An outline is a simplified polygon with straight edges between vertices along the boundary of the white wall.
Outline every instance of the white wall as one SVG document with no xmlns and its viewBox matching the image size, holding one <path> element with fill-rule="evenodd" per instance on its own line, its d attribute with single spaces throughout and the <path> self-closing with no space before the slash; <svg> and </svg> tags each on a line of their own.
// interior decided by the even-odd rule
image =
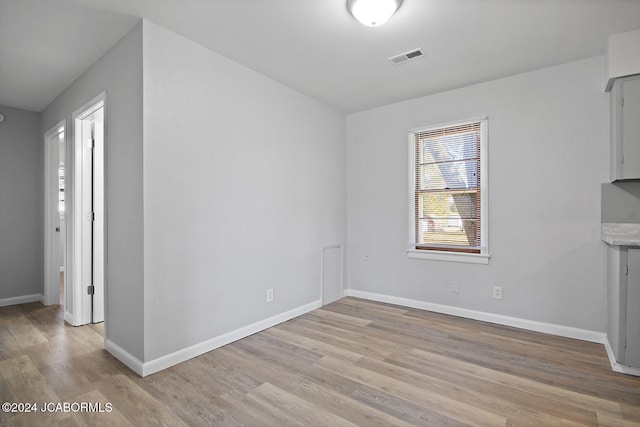
<svg viewBox="0 0 640 427">
<path fill-rule="evenodd" d="M 345 155 L 346 121 L 344 115 L 150 22 L 144 21 L 144 201 L 145 361 L 154 360 L 320 299 L 321 245 L 343 242 L 345 237 Z M 267 287 L 275 290 L 275 301 L 269 305 L 265 301 Z"/>
<path fill-rule="evenodd" d="M 40 132 L 40 113 L 0 106 L 0 112 L 6 116 L 6 120 L 0 124 L 0 306 L 26 302 L 25 297 L 30 300 L 43 293 L 43 259 L 44 255 L 43 224 L 44 219 L 43 208 L 43 155 L 44 147 L 43 136 Z"/>
<path fill-rule="evenodd" d="M 42 134 L 61 120 L 66 118 L 68 129 L 67 135 L 72 135 L 72 113 L 102 92 L 106 90 L 106 136 L 105 151 L 106 173 L 106 238 L 107 242 L 105 299 L 106 303 L 107 339 L 141 361 L 144 355 L 143 340 L 143 288 L 142 142 L 142 25 L 138 24 L 44 110 L 42 118 Z M 73 181 L 72 155 L 73 147 L 72 138 L 67 138 L 67 206 L 72 206 L 73 199 L 71 186 Z M 73 217 L 68 215 L 67 230 L 73 230 Z M 67 274 L 71 277 L 72 272 L 69 268 Z"/>
<path fill-rule="evenodd" d="M 604 245 L 600 240 L 600 184 L 608 178 L 608 95 L 602 92 L 603 57 L 597 57 L 353 114 L 347 120 L 348 240 L 348 286 L 353 289 L 595 331 L 606 331 Z M 407 130 L 415 127 L 481 116 L 489 116 L 489 249 L 491 257 L 489 266 L 408 259 L 406 253 L 408 234 L 407 189 L 408 173 Z M 492 285 L 503 286 L 504 301 L 491 300 Z M 449 286 L 453 280 L 460 282 L 460 294 L 451 293 Z"/>
<path fill-rule="evenodd" d="M 607 51 L 605 58 L 605 86 L 607 91 L 611 90 L 613 83 L 616 78 L 623 77 L 640 73 L 640 29 L 621 33 L 612 34 L 608 36 Z"/>
</svg>

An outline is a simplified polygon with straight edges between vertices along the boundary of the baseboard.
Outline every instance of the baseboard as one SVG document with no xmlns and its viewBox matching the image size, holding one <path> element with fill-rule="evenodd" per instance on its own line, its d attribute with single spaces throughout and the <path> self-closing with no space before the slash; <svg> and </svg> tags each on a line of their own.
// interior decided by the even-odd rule
<svg viewBox="0 0 640 427">
<path fill-rule="evenodd" d="M 604 343 L 605 347 L 611 366 L 612 370 L 616 372 L 636 376 L 640 376 L 640 368 L 636 368 L 620 364 L 616 360 L 612 349 L 607 338 Z"/>
<path fill-rule="evenodd" d="M 190 359 L 261 331 L 319 308 L 322 306 L 321 299 L 249 325 L 219 336 L 147 362 L 142 365 L 141 373 L 132 367 L 132 369 L 144 377 L 160 371 Z"/>
<path fill-rule="evenodd" d="M 128 367 L 136 373 L 141 376 L 143 376 L 143 362 L 116 344 L 106 338 L 105 343 L 106 350 Z"/>
<path fill-rule="evenodd" d="M 344 295 L 349 296 L 407 307 L 414 308 L 471 319 L 538 332 L 602 344 L 606 342 L 606 333 L 565 326 L 535 321 L 490 313 L 450 306 L 432 303 L 411 299 L 386 295 L 351 289 L 345 289 Z"/>
<path fill-rule="evenodd" d="M 34 302 L 39 302 L 44 303 L 44 294 L 33 294 L 31 295 L 27 295 L 15 297 L 0 299 L 0 307 L 29 303 Z"/>
</svg>

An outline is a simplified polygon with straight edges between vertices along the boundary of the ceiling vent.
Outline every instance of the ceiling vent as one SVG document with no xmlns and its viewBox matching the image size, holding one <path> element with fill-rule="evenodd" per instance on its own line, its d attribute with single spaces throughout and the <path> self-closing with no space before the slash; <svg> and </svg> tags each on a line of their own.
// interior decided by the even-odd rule
<svg viewBox="0 0 640 427">
<path fill-rule="evenodd" d="M 424 56 L 423 52 L 420 47 L 400 54 L 389 58 L 389 60 L 392 64 L 397 65 L 412 60 L 419 58 Z"/>
</svg>

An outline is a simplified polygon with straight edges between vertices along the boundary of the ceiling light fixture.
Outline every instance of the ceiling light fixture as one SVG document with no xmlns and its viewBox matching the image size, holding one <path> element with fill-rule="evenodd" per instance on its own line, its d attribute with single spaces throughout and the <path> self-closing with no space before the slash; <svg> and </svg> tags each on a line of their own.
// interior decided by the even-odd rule
<svg viewBox="0 0 640 427">
<path fill-rule="evenodd" d="M 398 9 L 402 3 L 402 0 L 347 0 L 347 8 L 352 15 L 362 24 L 368 26 L 379 26 L 384 24 Z"/>
</svg>

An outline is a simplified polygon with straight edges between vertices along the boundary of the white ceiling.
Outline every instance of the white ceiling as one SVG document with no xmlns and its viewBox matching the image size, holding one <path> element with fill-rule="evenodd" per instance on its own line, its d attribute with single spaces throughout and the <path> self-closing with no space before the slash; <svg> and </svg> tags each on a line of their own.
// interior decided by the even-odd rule
<svg viewBox="0 0 640 427">
<path fill-rule="evenodd" d="M 41 111 L 128 31 L 132 28 L 139 19 L 129 16 L 106 11 L 79 7 L 63 1 L 51 0 L 0 0 L 0 105 L 36 111 Z"/>
<path fill-rule="evenodd" d="M 604 54 L 607 35 L 640 28 L 640 0 L 404 0 L 401 9 L 382 27 L 363 27 L 348 14 L 343 0 L 0 0 L 0 104 L 40 111 L 116 41 L 134 25 L 137 17 L 144 17 L 297 90 L 346 112 L 353 112 L 583 58 Z M 420 46 L 427 57 L 398 66 L 391 65 L 386 58 Z"/>
</svg>

